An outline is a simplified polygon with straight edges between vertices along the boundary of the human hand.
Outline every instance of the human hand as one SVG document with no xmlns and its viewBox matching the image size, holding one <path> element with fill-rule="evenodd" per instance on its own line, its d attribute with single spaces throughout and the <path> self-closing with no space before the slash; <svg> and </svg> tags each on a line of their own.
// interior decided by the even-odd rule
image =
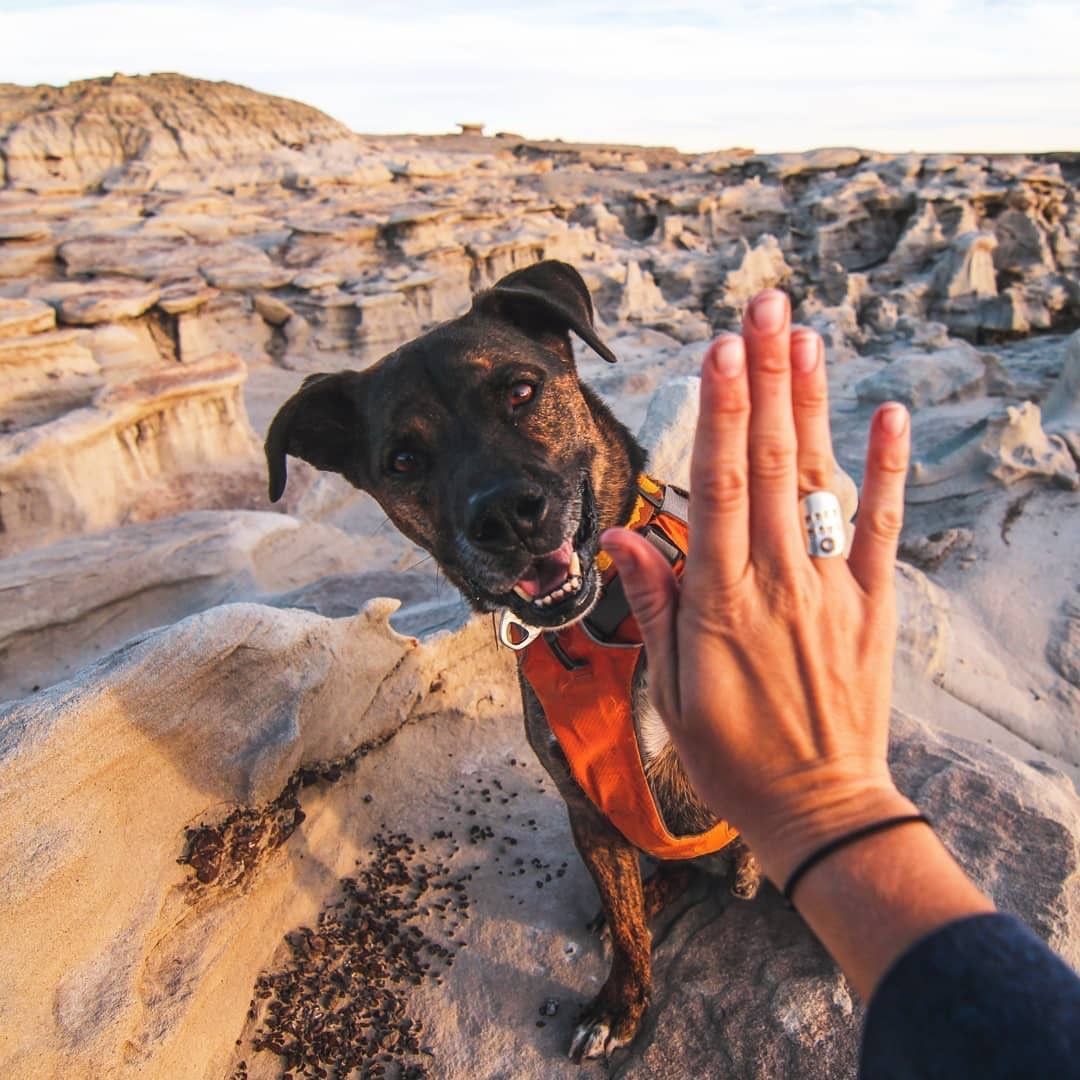
<svg viewBox="0 0 1080 1080">
<path fill-rule="evenodd" d="M 661 556 L 644 538 L 621 528 L 606 531 L 601 541 L 615 560 L 643 636 L 649 663 L 649 689 L 694 788 L 715 813 L 738 827 L 773 881 L 782 882 L 801 859 L 824 843 L 857 827 L 915 809 L 893 786 L 886 762 L 895 624 L 894 568 L 909 451 L 909 422 L 902 405 L 882 405 L 872 420 L 860 512 L 849 558 L 811 559 L 798 501 L 801 493 L 828 488 L 834 467 L 829 427 L 824 347 L 819 335 L 805 328 L 791 329 L 788 298 L 772 289 L 755 297 L 744 319 L 742 335 L 722 335 L 706 351 L 702 374 L 701 409 L 691 466 L 690 549 L 681 583 Z"/>
</svg>

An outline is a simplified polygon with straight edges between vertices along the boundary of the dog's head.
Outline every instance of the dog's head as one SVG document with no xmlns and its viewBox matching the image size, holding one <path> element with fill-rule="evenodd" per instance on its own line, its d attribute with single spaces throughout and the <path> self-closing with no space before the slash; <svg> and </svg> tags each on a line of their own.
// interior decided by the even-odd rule
<svg viewBox="0 0 1080 1080">
<path fill-rule="evenodd" d="M 547 261 L 510 274 L 475 299 L 469 313 L 406 344 L 365 371 L 311 375 L 274 418 L 266 442 L 271 500 L 280 499 L 286 484 L 286 454 L 294 455 L 371 493 L 400 531 L 430 552 L 477 611 L 506 607 L 530 626 L 556 627 L 580 619 L 596 602 L 600 583 L 595 564 L 600 530 L 623 519 L 644 454 L 594 394 L 578 381 L 569 334 L 572 330 L 609 363 L 616 359 L 595 333 L 589 291 L 577 271 L 565 263 Z"/>
</svg>

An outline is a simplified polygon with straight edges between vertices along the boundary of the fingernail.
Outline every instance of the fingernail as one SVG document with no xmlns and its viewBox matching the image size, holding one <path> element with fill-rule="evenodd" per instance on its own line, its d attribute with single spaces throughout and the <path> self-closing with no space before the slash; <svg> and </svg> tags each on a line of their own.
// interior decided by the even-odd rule
<svg viewBox="0 0 1080 1080">
<path fill-rule="evenodd" d="M 794 369 L 802 374 L 808 374 L 814 371 L 817 367 L 821 351 L 819 335 L 812 332 L 804 332 L 793 340 L 791 351 L 791 362 Z"/>
<path fill-rule="evenodd" d="M 902 405 L 896 404 L 891 404 L 883 408 L 880 421 L 883 432 L 894 437 L 903 434 L 907 426 L 908 418 L 907 410 Z"/>
<path fill-rule="evenodd" d="M 719 373 L 727 378 L 732 378 L 740 374 L 744 367 L 745 355 L 743 341 L 739 336 L 729 335 L 716 340 L 713 347 L 713 360 Z"/>
<path fill-rule="evenodd" d="M 771 289 L 759 294 L 751 304 L 750 315 L 753 326 L 761 333 L 775 334 L 781 331 L 785 325 L 787 314 L 787 298 L 780 290 Z"/>
</svg>

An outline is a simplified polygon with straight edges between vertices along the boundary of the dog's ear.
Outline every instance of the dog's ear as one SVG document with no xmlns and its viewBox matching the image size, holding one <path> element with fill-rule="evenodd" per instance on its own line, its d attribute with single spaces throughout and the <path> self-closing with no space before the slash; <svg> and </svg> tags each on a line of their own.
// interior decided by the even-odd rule
<svg viewBox="0 0 1080 1080">
<path fill-rule="evenodd" d="M 360 404 L 362 400 L 360 373 L 346 371 L 334 374 L 314 374 L 305 378 L 299 391 L 281 407 L 272 421 L 265 443 L 265 450 L 269 474 L 269 497 L 272 502 L 278 501 L 285 490 L 287 478 L 286 455 L 296 456 L 322 470 L 341 473 L 358 462 L 361 444 Z"/>
<path fill-rule="evenodd" d="M 578 271 L 565 262 L 548 260 L 508 274 L 474 300 L 472 310 L 511 321 L 528 335 L 537 338 L 554 335 L 564 341 L 569 350 L 568 330 L 572 330 L 601 357 L 610 363 L 617 361 L 614 353 L 599 339 L 593 324 L 593 307 L 589 290 Z"/>
</svg>

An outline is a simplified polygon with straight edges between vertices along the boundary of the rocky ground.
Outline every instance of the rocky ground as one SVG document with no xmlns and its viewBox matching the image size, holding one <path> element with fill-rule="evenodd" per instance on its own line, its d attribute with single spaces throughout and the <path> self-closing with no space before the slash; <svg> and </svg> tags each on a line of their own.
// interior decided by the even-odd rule
<svg viewBox="0 0 1080 1080">
<path fill-rule="evenodd" d="M 562 1057 L 575 1011 L 604 978 L 602 947 L 584 930 L 597 901 L 570 843 L 564 813 L 522 741 L 511 661 L 368 498 L 297 463 L 284 512 L 266 503 L 260 436 L 305 372 L 363 366 L 430 325 L 463 312 L 474 290 L 542 257 L 570 260 L 589 281 L 615 368 L 582 354 L 579 368 L 650 447 L 658 474 L 684 474 L 702 346 L 763 286 L 779 285 L 828 342 L 837 458 L 857 479 L 868 417 L 880 400 L 901 399 L 913 409 L 915 448 L 899 582 L 902 612 L 893 753 L 897 773 L 978 880 L 1076 962 L 1080 959 L 1080 800 L 1080 334 L 1080 157 L 891 156 L 847 148 L 784 156 L 542 143 L 512 135 L 363 138 L 307 107 L 225 84 L 120 76 L 57 88 L 0 86 L 0 695 L 0 900 L 9 929 L 1 948 L 0 1055 L 8 1075 L 269 1077 L 328 1074 L 552 1077 L 576 1072 Z M 852 1073 L 860 1010 L 845 982 L 772 890 L 744 905 L 706 879 L 657 930 L 657 994 L 646 1034 L 598 1073 L 633 1076 L 834 1077 Z"/>
</svg>

